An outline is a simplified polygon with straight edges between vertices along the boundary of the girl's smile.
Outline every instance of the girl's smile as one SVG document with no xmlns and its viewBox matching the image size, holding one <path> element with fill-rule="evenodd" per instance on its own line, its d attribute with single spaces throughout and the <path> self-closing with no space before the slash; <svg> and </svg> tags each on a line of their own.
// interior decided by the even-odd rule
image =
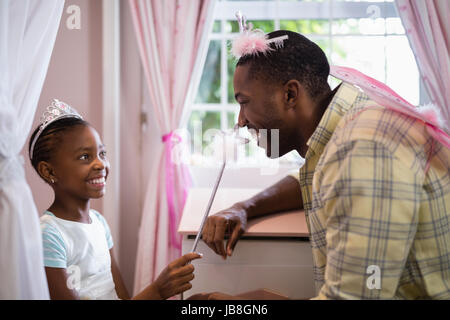
<svg viewBox="0 0 450 320">
<path fill-rule="evenodd" d="M 87 183 L 97 189 L 101 189 L 105 187 L 106 183 L 106 177 L 104 176 L 99 176 L 92 179 L 88 180 L 87 179 Z"/>
<path fill-rule="evenodd" d="M 57 183 L 53 184 L 57 195 L 63 195 L 85 200 L 100 198 L 104 195 L 107 177 L 109 172 L 109 163 L 106 157 L 106 153 L 105 148 L 96 130 L 90 126 L 79 126 L 64 134 L 60 148 L 56 153 L 53 165 Z"/>
</svg>

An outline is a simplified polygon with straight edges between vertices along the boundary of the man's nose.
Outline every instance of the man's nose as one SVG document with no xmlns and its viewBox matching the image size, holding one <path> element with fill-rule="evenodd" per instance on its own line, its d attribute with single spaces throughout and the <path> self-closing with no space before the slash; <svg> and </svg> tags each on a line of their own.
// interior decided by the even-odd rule
<svg viewBox="0 0 450 320">
<path fill-rule="evenodd" d="M 248 121 L 245 116 L 242 110 L 242 108 L 241 106 L 239 113 L 238 119 L 238 123 L 239 127 L 245 127 L 248 123 Z"/>
</svg>

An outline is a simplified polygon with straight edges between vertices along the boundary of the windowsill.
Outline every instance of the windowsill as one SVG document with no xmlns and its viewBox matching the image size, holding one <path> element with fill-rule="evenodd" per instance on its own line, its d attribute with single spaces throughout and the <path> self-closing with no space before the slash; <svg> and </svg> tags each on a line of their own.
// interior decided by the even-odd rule
<svg viewBox="0 0 450 320">
<path fill-rule="evenodd" d="M 293 172 L 298 171 L 301 166 L 294 163 L 286 164 L 279 163 L 278 166 L 271 167 L 267 166 L 253 164 L 244 165 L 240 165 L 233 163 L 229 163 L 225 168 L 219 188 L 227 188 L 231 189 L 240 188 L 256 188 L 263 189 L 272 185 Z M 217 162 L 216 165 L 212 165 L 208 166 L 204 165 L 189 165 L 190 170 L 193 180 L 193 186 L 197 188 L 211 188 L 214 184 L 218 176 L 220 170 L 221 164 Z"/>
<path fill-rule="evenodd" d="M 227 157 L 227 161 L 226 168 L 231 169 L 255 169 L 274 168 L 297 169 L 304 165 L 304 159 L 299 156 L 296 152 L 292 151 L 296 156 L 291 153 L 275 159 L 270 159 L 265 156 L 260 154 L 253 157 L 245 157 L 239 158 Z M 188 165 L 192 168 L 220 168 L 223 164 L 223 159 L 221 153 L 216 157 L 196 155 L 191 155 Z"/>
<path fill-rule="evenodd" d="M 253 169 L 276 168 L 276 167 L 284 169 L 296 169 L 300 168 L 303 164 L 291 163 L 283 163 L 281 162 L 277 164 L 272 165 L 253 163 L 239 163 L 229 162 L 225 165 L 227 169 L 233 169 L 237 170 L 248 169 Z M 199 164 L 189 164 L 190 168 L 202 169 L 206 169 L 217 168 L 221 167 L 223 163 L 215 162 L 217 163 Z"/>
</svg>

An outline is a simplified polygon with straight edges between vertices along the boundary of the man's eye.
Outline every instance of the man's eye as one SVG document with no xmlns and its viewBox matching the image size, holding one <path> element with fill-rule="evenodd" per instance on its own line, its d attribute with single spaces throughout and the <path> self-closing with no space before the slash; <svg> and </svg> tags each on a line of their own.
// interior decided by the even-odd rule
<svg viewBox="0 0 450 320">
<path fill-rule="evenodd" d="M 105 151 L 101 151 L 100 154 L 101 157 L 104 158 L 106 157 L 107 152 Z"/>
</svg>

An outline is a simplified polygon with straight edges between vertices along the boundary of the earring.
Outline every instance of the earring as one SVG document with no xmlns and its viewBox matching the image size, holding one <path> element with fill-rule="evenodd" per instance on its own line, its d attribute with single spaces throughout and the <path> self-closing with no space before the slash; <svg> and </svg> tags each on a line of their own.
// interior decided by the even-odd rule
<svg viewBox="0 0 450 320">
<path fill-rule="evenodd" d="M 52 185 L 53 184 L 55 183 L 55 182 L 53 178 L 51 180 Z"/>
</svg>

